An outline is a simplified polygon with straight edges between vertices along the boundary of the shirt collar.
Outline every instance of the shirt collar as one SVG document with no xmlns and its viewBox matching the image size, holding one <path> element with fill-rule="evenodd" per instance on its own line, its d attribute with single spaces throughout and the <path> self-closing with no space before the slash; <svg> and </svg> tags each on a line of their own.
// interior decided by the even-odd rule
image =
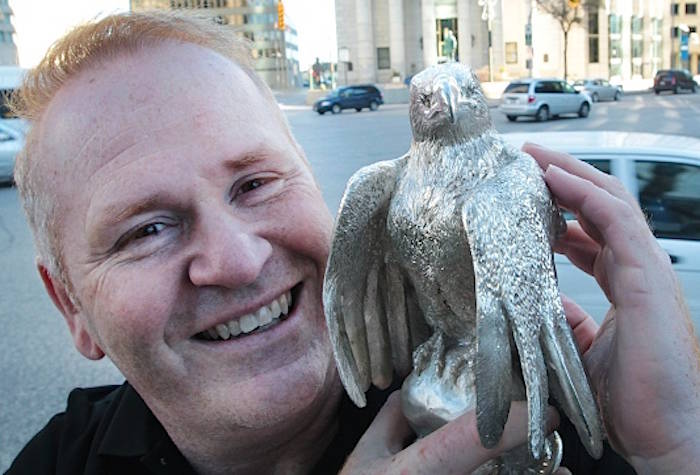
<svg viewBox="0 0 700 475">
<path fill-rule="evenodd" d="M 174 444 L 163 427 L 150 410 L 137 392 L 127 382 L 117 390 L 121 393 L 112 404 L 112 416 L 98 451 L 100 455 L 130 458 L 137 458 L 154 473 L 181 473 L 194 474 L 192 468 Z"/>
</svg>

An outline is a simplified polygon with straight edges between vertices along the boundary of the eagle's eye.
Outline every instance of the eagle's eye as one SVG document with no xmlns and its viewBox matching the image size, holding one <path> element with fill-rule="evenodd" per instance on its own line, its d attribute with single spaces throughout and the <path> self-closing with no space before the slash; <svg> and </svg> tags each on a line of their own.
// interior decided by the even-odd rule
<svg viewBox="0 0 700 475">
<path fill-rule="evenodd" d="M 420 100 L 423 105 L 428 108 L 430 107 L 431 100 L 430 99 L 431 96 L 427 94 L 421 94 L 421 96 Z"/>
</svg>

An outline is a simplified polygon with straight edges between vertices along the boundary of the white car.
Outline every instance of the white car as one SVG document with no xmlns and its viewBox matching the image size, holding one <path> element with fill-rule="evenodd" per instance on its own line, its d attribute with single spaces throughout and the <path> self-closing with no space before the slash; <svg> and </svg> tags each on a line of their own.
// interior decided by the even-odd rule
<svg viewBox="0 0 700 475">
<path fill-rule="evenodd" d="M 505 114 L 509 121 L 514 121 L 521 116 L 529 116 L 538 121 L 545 121 L 552 117 L 567 114 L 576 114 L 580 117 L 584 118 L 588 116 L 591 109 L 592 100 L 588 93 L 576 91 L 570 84 L 560 79 L 550 78 L 552 79 L 521 79 L 513 81 L 504 89 L 500 111 Z"/>
<path fill-rule="evenodd" d="M 590 95 L 593 102 L 597 102 L 600 100 L 610 100 L 619 101 L 622 97 L 622 87 L 618 85 L 613 85 L 604 79 L 583 79 L 574 82 L 573 87 L 578 91 L 585 91 Z"/>
<path fill-rule="evenodd" d="M 526 140 L 557 150 L 567 152 L 605 172 L 615 175 L 639 201 L 649 217 L 658 242 L 668 254 L 682 284 L 696 330 L 700 330 L 700 216 L 700 139 L 680 136 L 621 132 L 539 132 L 535 135 L 516 133 L 502 135 L 505 140 L 519 148 Z M 580 304 L 599 324 L 609 308 L 609 303 L 593 278 L 579 270 L 563 256 L 555 255 L 555 261 L 561 290 Z"/>
<path fill-rule="evenodd" d="M 13 177 L 15 158 L 24 145 L 24 135 L 16 129 L 0 122 L 0 184 L 11 184 L 13 181 Z"/>
</svg>

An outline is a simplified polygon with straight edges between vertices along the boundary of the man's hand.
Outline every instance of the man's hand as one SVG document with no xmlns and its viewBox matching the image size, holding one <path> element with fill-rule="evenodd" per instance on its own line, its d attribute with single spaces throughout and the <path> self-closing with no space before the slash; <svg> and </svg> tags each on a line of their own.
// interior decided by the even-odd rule
<svg viewBox="0 0 700 475">
<path fill-rule="evenodd" d="M 494 449 L 485 449 L 481 444 L 477 430 L 475 413 L 471 412 L 463 415 L 427 436 L 408 445 L 416 437 L 401 412 L 400 395 L 397 390 L 389 398 L 348 459 L 341 473 L 345 475 L 356 474 L 375 474 L 396 473 L 429 474 L 470 473 L 488 460 L 505 451 L 527 442 L 527 407 L 525 402 L 512 402 L 508 420 L 499 444 Z M 547 423 L 548 433 L 558 425 L 558 416 L 553 408 L 549 408 Z"/>
<path fill-rule="evenodd" d="M 555 244 L 555 251 L 564 254 L 577 266 L 594 277 L 612 305 L 600 329 L 584 311 L 569 299 L 563 299 L 566 313 L 580 347 L 602 414 L 611 445 L 640 472 L 689 473 L 697 470 L 696 459 L 700 457 L 700 446 L 696 431 L 700 424 L 700 352 L 692 323 L 669 258 L 651 233 L 643 213 L 635 200 L 618 180 L 573 157 L 526 143 L 522 150 L 533 156 L 545 172 L 545 179 L 559 205 L 577 214 L 578 222 L 569 222 L 567 233 Z"/>
</svg>

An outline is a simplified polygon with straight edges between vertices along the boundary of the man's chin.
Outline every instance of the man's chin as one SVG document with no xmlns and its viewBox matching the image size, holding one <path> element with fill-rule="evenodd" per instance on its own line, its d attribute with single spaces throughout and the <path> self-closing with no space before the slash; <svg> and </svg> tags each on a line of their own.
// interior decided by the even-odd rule
<svg viewBox="0 0 700 475">
<path fill-rule="evenodd" d="M 329 403 L 337 399 L 340 395 L 338 378 L 329 345 L 320 345 L 310 348 L 305 356 L 273 371 L 258 374 L 254 377 L 242 382 L 226 381 L 201 389 L 199 396 L 203 414 L 218 414 L 209 422 L 216 425 L 221 424 L 251 430 L 262 430 L 283 424 L 287 421 L 297 421 L 301 418 L 313 417 Z M 210 411 L 217 406 L 218 410 Z"/>
</svg>

